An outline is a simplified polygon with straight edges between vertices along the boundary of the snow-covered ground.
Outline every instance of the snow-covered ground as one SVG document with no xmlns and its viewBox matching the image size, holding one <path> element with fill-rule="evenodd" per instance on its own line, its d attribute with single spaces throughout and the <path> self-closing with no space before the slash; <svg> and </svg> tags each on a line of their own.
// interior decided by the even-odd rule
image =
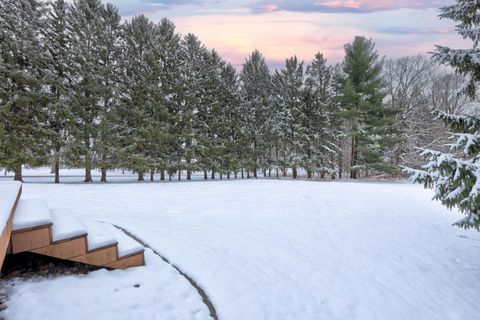
<svg viewBox="0 0 480 320">
<path fill-rule="evenodd" d="M 6 284 L 8 296 L 7 309 L 0 314 L 6 319 L 19 320 L 61 319 L 118 320 L 147 319 L 210 319 L 208 308 L 203 304 L 199 295 L 191 287 L 188 281 L 184 278 L 174 269 L 160 258 L 147 249 L 145 253 L 146 267 L 109 271 L 103 269 L 89 273 L 88 275 L 64 276 L 55 279 L 37 278 L 29 281 L 13 280 Z"/>
<path fill-rule="evenodd" d="M 124 227 L 179 267 L 203 288 L 213 303 L 220 319 L 476 319 L 480 313 L 478 298 L 480 294 L 480 232 L 460 230 L 450 225 L 463 216 L 430 201 L 431 192 L 406 183 L 369 183 L 245 180 L 213 182 L 114 184 L 24 184 L 23 197 L 45 197 L 51 207 L 69 207 L 78 215 L 84 215 Z M 136 319 L 184 319 L 208 317 L 208 310 L 198 305 L 202 302 L 195 290 L 183 287 L 189 283 L 152 255 L 147 254 L 147 267 L 122 271 L 98 271 L 86 276 L 17 284 L 11 290 L 6 314 L 10 319 L 34 318 L 33 310 L 41 310 L 41 319 L 59 318 L 71 311 L 80 319 L 95 319 L 88 306 L 116 308 L 121 318 L 133 310 Z M 79 302 L 80 296 L 91 294 L 87 301 Z M 140 278 L 142 282 L 140 288 L 132 287 Z M 161 312 L 184 312 L 175 315 Z"/>
</svg>

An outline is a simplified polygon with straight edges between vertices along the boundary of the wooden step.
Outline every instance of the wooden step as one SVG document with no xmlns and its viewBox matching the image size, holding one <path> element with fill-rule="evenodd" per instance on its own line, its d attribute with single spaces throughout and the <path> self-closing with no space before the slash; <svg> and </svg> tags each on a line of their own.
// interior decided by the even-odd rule
<svg viewBox="0 0 480 320">
<path fill-rule="evenodd" d="M 69 209 L 52 209 L 50 212 L 52 219 L 52 244 L 48 246 L 32 250 L 30 251 L 37 253 L 63 259 L 69 259 L 78 256 L 87 254 L 87 231 L 83 224 L 75 217 Z"/>
<path fill-rule="evenodd" d="M 129 267 L 144 266 L 144 247 L 136 241 L 124 233 L 124 232 L 109 224 L 104 224 L 105 229 L 110 233 L 114 235 L 118 242 L 117 246 L 118 248 L 118 257 L 116 261 L 106 265 L 107 267 L 124 269 Z"/>
<path fill-rule="evenodd" d="M 87 239 L 87 253 L 73 258 L 70 260 L 100 266 L 104 266 L 118 259 L 118 251 L 117 244 L 118 242 L 115 237 L 108 232 L 101 223 L 85 217 L 78 218 L 85 227 L 88 234 Z"/>
<path fill-rule="evenodd" d="M 1 231 L 0 240 L 0 268 L 1 268 L 10 243 L 11 234 L 14 214 L 18 205 L 22 191 L 22 184 L 17 181 L 7 181 L 3 182 L 0 182 L 0 233 Z"/>
<path fill-rule="evenodd" d="M 52 218 L 45 200 L 41 199 L 21 199 L 18 204 L 13 220 L 11 239 L 11 245 L 12 253 L 18 253 L 48 246 L 52 243 L 52 232 L 51 234 Z"/>
</svg>

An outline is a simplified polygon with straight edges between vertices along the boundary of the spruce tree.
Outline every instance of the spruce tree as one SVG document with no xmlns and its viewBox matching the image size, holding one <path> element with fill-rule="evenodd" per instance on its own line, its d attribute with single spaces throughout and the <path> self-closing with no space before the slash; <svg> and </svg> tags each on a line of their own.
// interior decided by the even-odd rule
<svg viewBox="0 0 480 320">
<path fill-rule="evenodd" d="M 22 165 L 26 164 L 34 166 L 44 162 L 46 154 L 46 138 L 48 132 L 45 127 L 47 113 L 46 108 L 49 96 L 43 87 L 43 80 L 46 75 L 47 53 L 42 45 L 40 35 L 45 26 L 45 3 L 35 0 L 18 1 L 14 0 L 0 1 L 0 132 L 2 132 L 0 143 L 0 164 L 6 168 L 15 170 L 15 180 L 22 180 Z"/>
<path fill-rule="evenodd" d="M 429 188 L 434 188 L 435 192 L 434 198 L 449 208 L 457 208 L 467 216 L 455 224 L 461 227 L 480 229 L 480 118 L 472 115 L 454 115 L 436 110 L 439 118 L 446 122 L 457 133 L 452 136 L 457 140 L 451 144 L 452 153 L 445 153 L 433 150 L 426 150 L 422 152 L 429 162 L 423 166 L 422 170 L 407 169 L 406 171 L 412 173 L 412 180 Z M 479 29 L 480 23 L 478 12 L 480 5 L 477 1 L 457 0 L 455 4 L 442 8 L 440 17 L 450 19 L 457 22 L 456 29 L 463 38 L 471 40 L 473 44 L 471 49 L 453 49 L 439 45 L 434 55 L 435 60 L 443 64 L 451 66 L 460 74 L 467 78 L 465 93 L 472 98 L 476 97 L 480 80 L 480 62 L 478 58 L 480 51 L 478 46 L 480 39 Z"/>
<path fill-rule="evenodd" d="M 363 37 L 356 37 L 352 43 L 345 45 L 345 51 L 346 55 L 342 66 L 345 77 L 341 81 L 341 93 L 338 98 L 342 108 L 341 115 L 349 126 L 349 135 L 351 139 L 350 174 L 351 179 L 357 179 L 362 169 L 368 177 L 370 169 L 392 173 L 397 169 L 385 161 L 383 152 L 399 142 L 394 125 L 396 109 L 387 107 L 383 102 L 385 94 L 381 75 L 383 62 L 376 51 L 374 42 Z"/>
</svg>

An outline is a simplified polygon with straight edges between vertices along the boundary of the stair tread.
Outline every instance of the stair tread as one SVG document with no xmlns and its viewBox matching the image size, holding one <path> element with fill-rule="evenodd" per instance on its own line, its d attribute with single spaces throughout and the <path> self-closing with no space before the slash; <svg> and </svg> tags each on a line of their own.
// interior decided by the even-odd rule
<svg viewBox="0 0 480 320">
<path fill-rule="evenodd" d="M 5 227 L 10 217 L 11 211 L 14 205 L 18 195 L 20 189 L 22 184 L 17 181 L 2 181 L 0 184 L 0 232 Z"/>
<path fill-rule="evenodd" d="M 52 238 L 54 242 L 73 238 L 85 235 L 88 233 L 86 228 L 78 218 L 74 216 L 70 209 L 66 208 L 58 208 L 52 209 L 50 211 L 52 218 L 53 223 L 52 228 Z"/>
<path fill-rule="evenodd" d="M 118 240 L 118 246 L 117 244 L 119 258 L 142 252 L 144 251 L 144 247 L 134 239 L 127 235 L 122 231 L 110 224 L 104 223 L 104 227 Z"/>
<path fill-rule="evenodd" d="M 88 250 L 90 251 L 109 246 L 117 244 L 116 238 L 109 232 L 105 229 L 102 223 L 91 219 L 86 217 L 78 217 L 80 221 L 85 227 L 88 235 L 87 236 Z"/>
<path fill-rule="evenodd" d="M 12 228 L 14 231 L 28 228 L 32 228 L 40 226 L 52 224 L 52 218 L 49 209 L 45 200 L 43 199 L 20 199 L 13 220 L 13 226 Z"/>
</svg>

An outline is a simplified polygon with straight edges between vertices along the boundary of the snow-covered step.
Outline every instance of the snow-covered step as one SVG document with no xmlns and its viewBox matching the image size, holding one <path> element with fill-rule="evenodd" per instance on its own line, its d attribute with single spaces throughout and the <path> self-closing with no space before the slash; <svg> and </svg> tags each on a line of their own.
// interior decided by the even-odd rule
<svg viewBox="0 0 480 320">
<path fill-rule="evenodd" d="M 127 235 L 122 231 L 118 229 L 112 225 L 104 222 L 103 226 L 107 231 L 115 237 L 118 243 L 117 245 L 118 249 L 118 254 L 119 258 L 123 258 L 135 254 L 140 253 L 144 251 L 144 247 L 139 243 L 132 238 Z"/>
<path fill-rule="evenodd" d="M 52 244 L 52 236 L 51 232 L 52 218 L 49 209 L 45 200 L 41 199 L 20 199 L 13 219 L 11 242 L 12 253 L 17 253 L 45 247 Z"/>
<path fill-rule="evenodd" d="M 66 208 L 59 208 L 55 209 L 51 209 L 50 212 L 52 219 L 53 223 L 52 228 L 52 238 L 54 242 L 85 236 L 88 234 L 87 228 L 83 224 L 76 216 L 74 216 L 70 209 Z"/>
<path fill-rule="evenodd" d="M 20 199 L 13 220 L 13 231 L 16 231 L 24 229 L 34 228 L 42 226 L 51 225 L 52 223 L 52 218 L 47 204 L 44 199 Z"/>
<path fill-rule="evenodd" d="M 102 223 L 93 220 L 88 218 L 82 217 L 83 218 L 78 218 L 85 227 L 87 232 L 88 250 L 93 251 L 105 247 L 116 245 L 117 241 L 115 237 L 109 232 L 105 229 Z"/>
</svg>

